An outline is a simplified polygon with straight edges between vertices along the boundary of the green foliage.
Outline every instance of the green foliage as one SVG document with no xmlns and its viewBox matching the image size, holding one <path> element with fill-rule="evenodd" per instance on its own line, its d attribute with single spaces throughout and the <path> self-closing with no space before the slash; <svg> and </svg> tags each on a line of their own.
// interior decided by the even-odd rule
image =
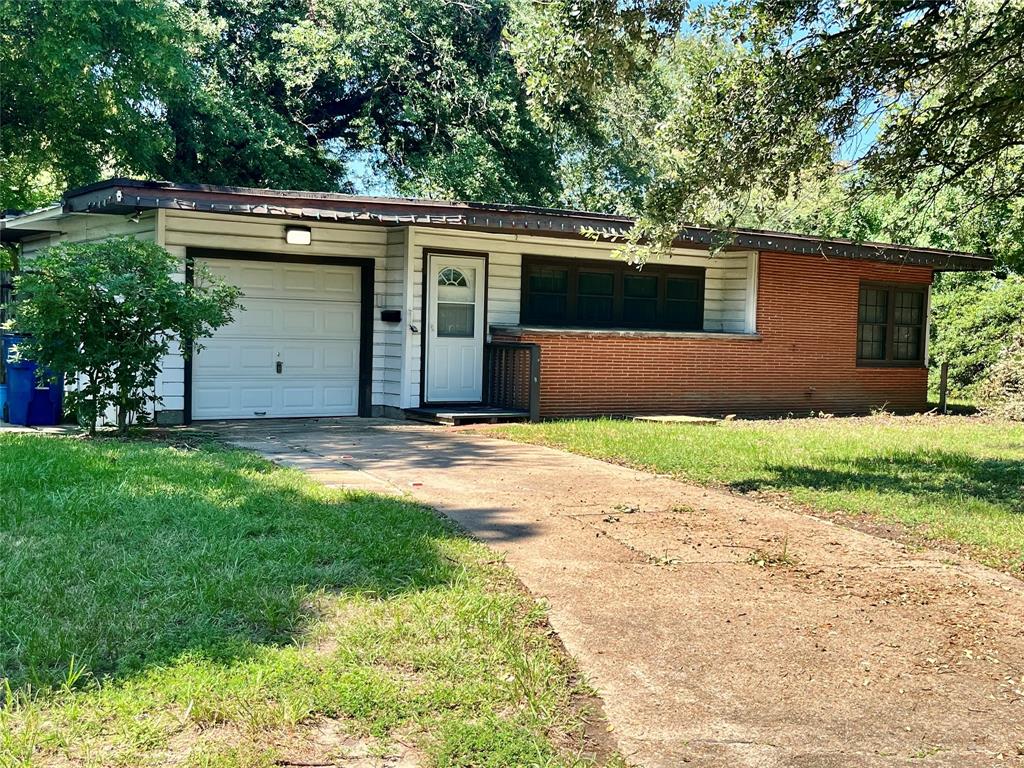
<svg viewBox="0 0 1024 768">
<path fill-rule="evenodd" d="M 18 266 L 18 254 L 17 247 L 12 244 L 4 244 L 0 246 L 0 272 L 5 272 L 16 271 Z"/>
<path fill-rule="evenodd" d="M 95 180 L 109 169 L 147 169 L 162 150 L 166 139 L 156 128 L 162 95 L 178 89 L 190 76 L 186 49 L 170 43 L 179 38 L 184 17 L 163 0 L 0 0 L 0 69 L 3 73 L 3 97 L 0 101 L 0 208 L 31 208 L 56 199 L 63 187 Z"/>
<path fill-rule="evenodd" d="M 116 409 L 118 427 L 123 433 L 132 417 L 143 412 L 148 402 L 160 399 L 151 393 L 163 357 L 178 343 L 186 353 L 190 352 L 184 340 L 205 338 L 230 321 L 240 292 L 198 267 L 194 286 L 173 279 L 181 264 L 161 246 L 129 238 L 118 238 L 98 243 L 62 243 L 42 251 L 15 281 L 14 328 L 32 336 L 21 345 L 21 353 L 51 370 L 78 380 L 80 386 L 69 395 L 69 406 L 78 414 L 79 420 L 95 434 L 98 416 L 111 406 Z"/>
<path fill-rule="evenodd" d="M 588 103 L 600 101 L 607 89 L 620 82 L 644 77 L 650 66 L 650 58 L 664 38 L 673 34 L 684 21 L 688 0 L 517 0 L 513 5 L 514 12 L 510 30 L 511 49 L 522 70 L 535 106 L 543 116 L 563 115 L 585 108 Z"/>
<path fill-rule="evenodd" d="M 313 11 L 280 27 L 281 77 L 289 110 L 321 140 L 339 140 L 345 147 L 374 149 L 376 164 L 403 193 L 540 203 L 557 201 L 556 162 L 552 135 L 538 127 L 528 109 L 524 87 L 502 40 L 509 13 L 506 0 L 472 0 L 455 3 L 412 0 L 320 0 Z"/>
<path fill-rule="evenodd" d="M 970 394 L 975 386 L 985 379 L 1009 340 L 1024 331 L 1024 276 L 1011 275 L 1004 279 L 974 274 L 944 274 L 937 283 L 932 298 L 933 327 L 934 335 L 930 347 L 930 353 L 934 363 L 948 362 L 950 387 L 955 393 Z M 933 377 L 937 376 L 937 368 L 933 365 Z"/>
<path fill-rule="evenodd" d="M 1021 325 L 1000 352 L 999 357 L 990 368 L 978 391 L 979 400 L 985 412 L 998 416 L 1024 422 L 1024 325 Z"/>
<path fill-rule="evenodd" d="M 1024 229 L 1024 108 L 1017 86 L 1024 74 L 1018 46 L 1024 31 L 1024 4 L 969 0 L 875 3 L 841 0 L 728 0 L 696 5 L 684 24 L 679 21 L 688 4 L 682 0 L 583 3 L 563 0 L 529 4 L 519 41 L 513 44 L 539 112 L 557 114 L 573 105 L 562 92 L 583 93 L 600 100 L 611 82 L 634 82 L 653 52 L 674 63 L 679 77 L 669 80 L 676 102 L 652 135 L 649 154 L 654 177 L 646 192 L 642 220 L 631 241 L 634 246 L 649 238 L 663 245 L 682 224 L 700 220 L 728 228 L 834 174 L 838 161 L 857 167 L 856 179 L 842 187 L 846 207 L 859 207 L 866 199 L 890 200 L 907 212 L 899 241 L 918 238 L 937 213 L 956 210 L 977 243 L 1010 265 L 1021 264 L 1020 234 Z M 678 37 L 685 29 L 694 39 Z"/>
<path fill-rule="evenodd" d="M 4 71 L 4 97 L 0 102 L 0 207 L 30 208 L 56 198 L 63 189 L 115 174 L 171 179 L 175 181 L 324 190 L 351 189 L 347 165 L 356 170 L 368 160 L 372 170 L 404 193 L 543 204 L 558 202 L 559 132 L 541 126 L 529 110 L 524 86 L 504 38 L 510 15 L 508 0 L 467 0 L 463 2 L 404 0 L 147 0 L 0 0 L 0 71 Z"/>
</svg>

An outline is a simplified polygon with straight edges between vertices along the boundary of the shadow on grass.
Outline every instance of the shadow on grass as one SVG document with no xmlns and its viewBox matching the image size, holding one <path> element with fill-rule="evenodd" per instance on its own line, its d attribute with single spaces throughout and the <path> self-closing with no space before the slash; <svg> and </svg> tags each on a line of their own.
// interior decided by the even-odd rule
<svg viewBox="0 0 1024 768">
<path fill-rule="evenodd" d="M 894 495 L 927 496 L 955 507 L 966 497 L 988 502 L 1018 514 L 1024 514 L 1024 462 L 1011 460 L 981 459 L 963 453 L 948 451 L 916 451 L 876 457 L 863 457 L 841 461 L 831 466 L 784 465 L 779 464 L 767 466 L 764 473 L 730 483 L 732 489 L 740 491 L 811 489 L 821 491 L 875 492 Z"/>
<path fill-rule="evenodd" d="M 284 472 L 249 454 L 210 447 L 184 452 L 150 444 L 25 437 L 0 438 L 0 679 L 7 678 L 13 688 L 62 685 L 72 659 L 98 677 L 122 677 L 172 660 L 186 650 L 223 661 L 238 657 L 257 644 L 287 644 L 295 641 L 316 615 L 316 600 L 322 592 L 362 594 L 375 599 L 447 585 L 464 575 L 463 565 L 445 556 L 445 542 L 461 534 L 424 507 L 387 497 L 326 491 L 295 473 Z"/>
</svg>

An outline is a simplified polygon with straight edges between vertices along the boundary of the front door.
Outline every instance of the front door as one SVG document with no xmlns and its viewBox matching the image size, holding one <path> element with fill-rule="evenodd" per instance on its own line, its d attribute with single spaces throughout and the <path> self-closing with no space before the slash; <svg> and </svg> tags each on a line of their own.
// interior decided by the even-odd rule
<svg viewBox="0 0 1024 768">
<path fill-rule="evenodd" d="M 484 303 L 485 258 L 479 257 L 428 254 L 427 287 L 427 335 L 425 381 L 425 401 L 434 403 L 477 402 L 482 401 L 483 357 L 485 317 Z"/>
</svg>

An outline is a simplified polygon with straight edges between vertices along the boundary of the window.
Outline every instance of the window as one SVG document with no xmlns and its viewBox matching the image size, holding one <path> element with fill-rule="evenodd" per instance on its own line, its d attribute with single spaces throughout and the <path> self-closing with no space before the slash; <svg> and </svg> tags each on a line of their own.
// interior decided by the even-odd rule
<svg viewBox="0 0 1024 768">
<path fill-rule="evenodd" d="M 859 300 L 857 350 L 857 358 L 859 363 L 879 365 L 923 365 L 926 309 L 926 291 L 925 287 L 898 285 L 861 284 Z"/>
<path fill-rule="evenodd" d="M 611 328 L 665 330 L 700 330 L 703 324 L 704 269 L 647 264 L 640 270 L 621 262 L 525 257 L 523 268 L 522 323 L 558 327 Z"/>
<path fill-rule="evenodd" d="M 438 281 L 438 285 L 446 287 L 468 287 L 468 282 L 464 274 L 459 270 L 453 267 L 446 267 L 439 272 Z"/>
<path fill-rule="evenodd" d="M 464 338 L 472 338 L 475 334 L 475 301 L 473 281 L 475 277 L 473 271 L 465 272 L 454 267 L 446 267 L 439 271 L 437 279 L 438 292 L 437 311 L 437 337 Z"/>
<path fill-rule="evenodd" d="M 871 288 L 864 286 L 860 291 L 859 314 L 858 357 L 864 360 L 884 360 L 886 356 L 886 348 L 888 317 L 888 305 L 889 291 L 881 288 Z"/>
<path fill-rule="evenodd" d="M 532 322 L 545 325 L 557 323 L 565 318 L 568 308 L 569 282 L 569 269 L 536 264 L 523 279 L 524 297 L 523 317 L 530 316 Z"/>
<path fill-rule="evenodd" d="M 615 275 L 611 272 L 597 272 L 580 270 L 577 274 L 577 318 L 580 323 L 586 325 L 611 325 L 615 319 Z"/>
</svg>

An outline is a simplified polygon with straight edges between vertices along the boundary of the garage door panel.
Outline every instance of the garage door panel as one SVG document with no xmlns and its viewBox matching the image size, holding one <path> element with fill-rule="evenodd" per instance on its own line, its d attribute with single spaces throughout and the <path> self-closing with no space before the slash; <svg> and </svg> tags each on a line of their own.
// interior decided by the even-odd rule
<svg viewBox="0 0 1024 768">
<path fill-rule="evenodd" d="M 215 337 L 204 342 L 204 349 L 195 355 L 193 365 L 193 376 L 235 377 L 239 375 L 266 375 L 273 372 L 277 353 L 277 345 L 272 342 L 241 342 L 236 339 L 222 339 Z"/>
<path fill-rule="evenodd" d="M 281 280 L 282 295 L 302 296 L 315 298 L 319 297 L 318 278 L 324 270 L 319 270 L 311 266 L 287 266 L 282 269 Z"/>
<path fill-rule="evenodd" d="M 316 335 L 318 330 L 318 321 L 317 312 L 311 309 L 301 308 L 294 306 L 290 306 L 281 308 L 280 321 L 280 329 L 283 334 L 288 337 Z"/>
<path fill-rule="evenodd" d="M 272 408 L 274 403 L 274 387 L 269 384 L 265 386 L 244 386 L 239 389 L 239 403 L 242 409 L 263 410 L 268 410 Z"/>
<path fill-rule="evenodd" d="M 238 311 L 233 322 L 202 343 L 207 347 L 195 356 L 193 364 L 193 417 L 197 419 L 249 418 L 261 416 L 313 416 L 354 415 L 358 412 L 360 345 L 360 268 L 213 260 L 208 262 L 211 271 L 243 289 L 242 310 Z"/>
<path fill-rule="evenodd" d="M 231 323 L 218 331 L 217 338 L 241 338 L 264 337 L 277 338 L 358 339 L 361 311 L 358 304 L 338 306 L 334 303 L 291 300 L 249 299 L 242 301 L 244 310 L 239 310 Z"/>
<path fill-rule="evenodd" d="M 357 307 L 346 309 L 325 309 L 320 319 L 322 329 L 326 335 L 337 338 L 357 338 L 359 334 L 358 330 L 360 325 L 360 311 Z"/>
<path fill-rule="evenodd" d="M 326 295 L 334 300 L 343 301 L 358 301 L 361 292 L 360 275 L 351 270 L 327 269 L 323 277 L 322 289 Z"/>
<path fill-rule="evenodd" d="M 314 408 L 316 401 L 314 387 L 310 386 L 290 386 L 282 388 L 282 407 L 287 409 L 304 408 Z"/>
<path fill-rule="evenodd" d="M 241 373 L 249 375 L 266 375 L 273 372 L 276 361 L 276 350 L 274 344 L 260 343 L 243 343 L 237 347 L 237 370 Z"/>
<path fill-rule="evenodd" d="M 272 295 L 279 281 L 279 266 L 272 263 L 264 263 L 227 260 L 201 260 L 202 264 L 214 275 L 236 286 L 246 295 Z"/>
<path fill-rule="evenodd" d="M 290 298 L 337 301 L 358 301 L 360 294 L 360 283 L 358 270 L 346 267 L 334 267 L 318 265 L 284 265 L 280 276 L 279 295 Z"/>
<path fill-rule="evenodd" d="M 254 264 L 240 263 L 237 272 L 236 283 L 246 295 L 271 295 L 277 286 L 279 279 L 277 272 L 277 265 L 271 264 Z"/>
<path fill-rule="evenodd" d="M 332 346 L 323 350 L 323 362 L 322 369 L 324 373 L 338 374 L 345 371 L 358 370 L 360 349 L 358 344 Z"/>
<path fill-rule="evenodd" d="M 234 392 L 232 386 L 213 386 L 209 384 L 195 387 L 193 395 L 193 418 L 200 419 L 214 417 L 221 413 L 231 412 L 234 408 L 233 398 Z"/>
<path fill-rule="evenodd" d="M 286 372 L 301 376 L 314 375 L 330 375 L 343 378 L 347 376 L 356 377 L 359 361 L 359 344 L 355 342 L 338 343 L 327 346 L 311 342 L 296 341 L 280 349 L 280 359 Z"/>
<path fill-rule="evenodd" d="M 281 351 L 282 361 L 290 373 L 299 373 L 308 374 L 323 366 L 317 366 L 320 350 L 318 345 L 296 343 Z"/>
<path fill-rule="evenodd" d="M 229 260 L 199 260 L 215 275 L 237 286 L 246 298 L 293 298 L 301 300 L 344 301 L 359 301 L 361 292 L 360 269 L 346 266 L 288 264 L 269 262 L 253 262 Z"/>
<path fill-rule="evenodd" d="M 283 386 L 273 378 L 252 382 L 240 387 L 230 383 L 197 385 L 194 391 L 193 418 L 198 420 L 209 419 L 251 418 L 265 416 L 354 415 L 358 408 L 358 381 L 315 380 L 299 381 Z"/>
<path fill-rule="evenodd" d="M 244 302 L 241 308 L 236 312 L 232 322 L 222 328 L 218 335 L 226 337 L 235 336 L 250 336 L 266 334 L 273 334 L 275 325 L 275 311 L 273 307 L 265 303 L 261 303 L 257 300 L 249 300 Z"/>
<path fill-rule="evenodd" d="M 324 397 L 324 406 L 329 409 L 340 409 L 356 410 L 358 403 L 358 390 L 357 386 L 328 386 L 323 389 Z"/>
</svg>

